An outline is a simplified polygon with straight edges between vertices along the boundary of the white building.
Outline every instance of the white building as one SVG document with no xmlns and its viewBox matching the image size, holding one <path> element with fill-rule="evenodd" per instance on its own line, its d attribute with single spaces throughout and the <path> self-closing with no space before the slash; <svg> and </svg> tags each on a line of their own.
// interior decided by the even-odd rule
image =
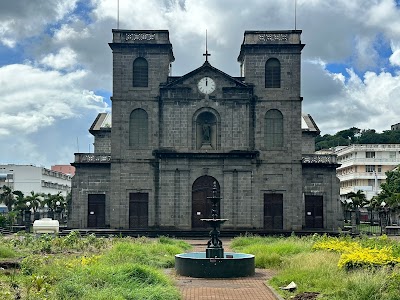
<svg viewBox="0 0 400 300">
<path fill-rule="evenodd" d="M 19 190 L 27 195 L 34 191 L 35 193 L 56 194 L 60 191 L 65 197 L 71 189 L 71 176 L 55 171 L 43 167 L 39 167 L 31 165 L 20 165 L 9 164 L 5 165 L 0 165 L 0 187 L 4 185 L 8 186 L 13 190 Z"/>
<path fill-rule="evenodd" d="M 368 200 L 381 191 L 380 186 L 386 179 L 385 172 L 392 170 L 400 164 L 400 144 L 354 144 L 349 146 L 340 146 L 335 148 L 334 151 L 341 166 L 337 168 L 337 176 L 340 181 L 340 196 L 342 200 L 346 198 L 346 194 L 360 190 L 364 191 Z"/>
</svg>

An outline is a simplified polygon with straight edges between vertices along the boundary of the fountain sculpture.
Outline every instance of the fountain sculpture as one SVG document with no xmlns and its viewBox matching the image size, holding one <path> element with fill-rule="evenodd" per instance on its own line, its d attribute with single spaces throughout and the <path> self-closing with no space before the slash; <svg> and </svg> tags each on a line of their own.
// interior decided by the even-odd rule
<svg viewBox="0 0 400 300">
<path fill-rule="evenodd" d="M 224 253 L 222 242 L 219 238 L 220 233 L 219 229 L 222 224 L 229 220 L 218 218 L 217 206 L 221 198 L 217 196 L 216 182 L 213 186 L 212 197 L 207 197 L 212 203 L 211 219 L 201 219 L 201 220 L 211 226 L 210 239 L 207 243 L 206 252 L 195 252 L 179 254 L 175 256 L 175 267 L 177 274 L 184 276 L 203 278 L 217 278 L 240 277 L 251 276 L 255 274 L 255 266 L 254 255 L 249 254 L 228 252 Z"/>
</svg>

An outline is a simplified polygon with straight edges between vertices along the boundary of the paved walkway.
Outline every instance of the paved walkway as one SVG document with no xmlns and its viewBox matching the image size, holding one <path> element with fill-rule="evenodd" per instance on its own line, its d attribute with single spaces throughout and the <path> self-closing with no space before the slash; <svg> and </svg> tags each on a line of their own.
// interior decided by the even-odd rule
<svg viewBox="0 0 400 300">
<path fill-rule="evenodd" d="M 182 294 L 184 300 L 257 300 L 278 300 L 283 299 L 278 296 L 266 285 L 266 281 L 274 275 L 273 271 L 264 269 L 256 269 L 256 276 L 248 277 L 223 279 L 195 278 L 176 275 L 177 286 L 178 286 Z M 207 240 L 187 240 L 193 247 L 190 252 L 205 251 Z M 223 240 L 223 246 L 225 251 L 227 252 L 231 251 L 230 246 L 230 240 Z"/>
</svg>

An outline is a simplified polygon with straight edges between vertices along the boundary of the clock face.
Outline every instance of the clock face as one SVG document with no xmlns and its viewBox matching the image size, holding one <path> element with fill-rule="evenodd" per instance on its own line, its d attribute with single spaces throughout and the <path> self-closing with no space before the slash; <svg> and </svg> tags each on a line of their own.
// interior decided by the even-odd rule
<svg viewBox="0 0 400 300">
<path fill-rule="evenodd" d="M 198 88 L 200 92 L 206 94 L 210 94 L 215 90 L 216 86 L 214 80 L 209 77 L 203 77 L 198 83 Z"/>
</svg>

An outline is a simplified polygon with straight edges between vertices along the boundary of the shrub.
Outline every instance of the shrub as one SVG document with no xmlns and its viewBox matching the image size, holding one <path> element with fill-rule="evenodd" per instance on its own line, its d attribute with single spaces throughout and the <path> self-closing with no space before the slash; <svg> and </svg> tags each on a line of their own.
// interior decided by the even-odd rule
<svg viewBox="0 0 400 300">
<path fill-rule="evenodd" d="M 8 246 L 6 245 L 0 245 L 0 258 L 13 258 L 18 256 L 16 252 Z"/>
<path fill-rule="evenodd" d="M 350 269 L 362 267 L 375 267 L 387 265 L 394 265 L 400 262 L 400 258 L 393 254 L 391 242 L 389 242 L 384 238 L 366 238 L 352 241 L 335 238 L 330 238 L 325 240 L 317 242 L 313 245 L 313 249 L 317 250 L 321 249 L 341 253 L 338 265 L 341 268 Z"/>
</svg>

